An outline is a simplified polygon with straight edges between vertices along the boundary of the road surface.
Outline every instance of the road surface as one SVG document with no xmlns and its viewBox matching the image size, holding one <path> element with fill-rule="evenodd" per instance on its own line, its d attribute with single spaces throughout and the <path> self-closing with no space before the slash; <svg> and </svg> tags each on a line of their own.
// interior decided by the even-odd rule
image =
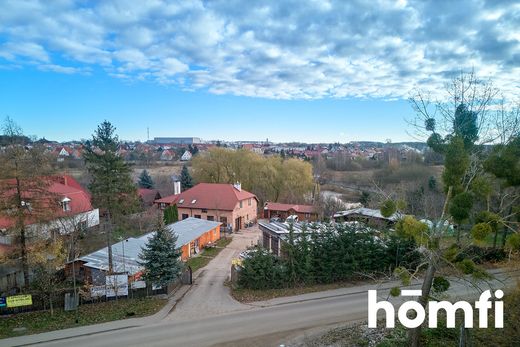
<svg viewBox="0 0 520 347">
<path fill-rule="evenodd" d="M 367 319 L 367 289 L 377 289 L 372 284 L 323 292 L 306 294 L 290 298 L 281 298 L 255 303 L 255 307 L 208 317 L 166 319 L 158 323 L 142 326 L 42 343 L 37 346 L 68 346 L 81 347 L 112 346 L 214 346 L 278 346 L 286 340 L 286 336 L 313 328 Z M 476 289 L 469 286 L 464 281 L 453 281 L 449 294 L 455 298 L 467 298 L 479 296 Z M 513 285 L 520 272 L 497 274 L 498 279 L 481 285 L 481 289 L 503 289 L 505 285 Z M 397 283 L 386 283 L 377 291 L 381 299 L 387 299 L 389 288 Z M 186 311 L 172 311 L 173 316 L 184 313 Z M 419 289 L 418 284 L 406 289 Z M 22 341 L 18 339 L 18 345 L 22 345 Z"/>
</svg>

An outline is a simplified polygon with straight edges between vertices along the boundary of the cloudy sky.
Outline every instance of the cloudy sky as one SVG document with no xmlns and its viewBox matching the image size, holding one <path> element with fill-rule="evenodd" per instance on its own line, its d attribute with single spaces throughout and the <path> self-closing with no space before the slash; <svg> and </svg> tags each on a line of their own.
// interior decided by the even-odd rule
<svg viewBox="0 0 520 347">
<path fill-rule="evenodd" d="M 404 119 L 413 115 L 406 99 L 414 87 L 437 91 L 460 70 L 474 69 L 482 77 L 491 77 L 508 98 L 518 96 L 520 89 L 520 1 L 327 1 L 323 0 L 301 1 L 162 1 L 158 0 L 84 1 L 60 0 L 46 1 L 2 0 L 0 4 L 0 117 L 11 116 L 29 133 L 60 140 L 88 137 L 99 121 L 107 119 L 115 123 L 123 139 L 146 139 L 147 126 L 151 136 L 198 136 L 208 139 L 257 139 L 317 141 L 383 140 L 389 138 L 395 141 L 409 139 Z"/>
</svg>

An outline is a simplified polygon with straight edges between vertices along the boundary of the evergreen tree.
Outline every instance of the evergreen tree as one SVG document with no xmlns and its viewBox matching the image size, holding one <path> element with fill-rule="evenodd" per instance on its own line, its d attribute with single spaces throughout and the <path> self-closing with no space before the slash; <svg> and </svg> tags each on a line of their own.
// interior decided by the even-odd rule
<svg viewBox="0 0 520 347">
<path fill-rule="evenodd" d="M 122 215 L 136 211 L 138 206 L 138 200 L 136 188 L 131 177 L 131 170 L 123 158 L 118 155 L 119 142 L 118 137 L 114 134 L 115 129 L 110 122 L 105 121 L 98 126 L 92 137 L 92 141 L 87 141 L 84 156 L 87 169 L 92 177 L 89 187 L 92 197 L 93 204 L 101 209 L 105 214 L 106 221 L 105 222 L 109 262 L 109 272 L 112 272 L 112 254 L 111 243 L 112 223 L 117 222 Z"/>
<path fill-rule="evenodd" d="M 140 188 L 150 189 L 154 188 L 154 183 L 151 176 L 149 174 L 146 169 L 144 170 L 143 170 L 139 177 L 139 179 L 138 184 Z"/>
<path fill-rule="evenodd" d="M 193 187 L 193 180 L 190 174 L 186 165 L 183 165 L 183 167 L 181 173 L 180 181 L 181 183 L 181 187 L 182 191 L 186 190 Z"/>
<path fill-rule="evenodd" d="M 163 218 L 165 225 L 171 224 L 178 221 L 178 210 L 177 205 L 171 205 L 166 208 L 163 213 Z"/>
<path fill-rule="evenodd" d="M 182 265 L 180 258 L 182 252 L 176 247 L 177 236 L 171 233 L 166 226 L 161 226 L 148 241 L 139 256 L 143 261 L 139 264 L 145 268 L 144 279 L 153 285 L 164 286 L 172 282 L 180 276 Z"/>
</svg>

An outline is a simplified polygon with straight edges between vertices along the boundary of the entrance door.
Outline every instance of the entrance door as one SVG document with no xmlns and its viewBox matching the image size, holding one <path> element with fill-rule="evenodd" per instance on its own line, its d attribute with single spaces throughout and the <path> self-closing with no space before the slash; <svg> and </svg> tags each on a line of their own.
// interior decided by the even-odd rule
<svg viewBox="0 0 520 347">
<path fill-rule="evenodd" d="M 239 231 L 242 227 L 242 217 L 239 217 L 235 219 L 235 231 Z"/>
</svg>

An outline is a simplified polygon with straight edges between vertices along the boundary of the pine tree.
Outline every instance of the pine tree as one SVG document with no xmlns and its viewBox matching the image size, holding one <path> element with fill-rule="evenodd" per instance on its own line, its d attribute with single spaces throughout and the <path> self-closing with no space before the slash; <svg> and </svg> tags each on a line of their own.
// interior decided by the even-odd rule
<svg viewBox="0 0 520 347">
<path fill-rule="evenodd" d="M 193 180 L 190 174 L 186 165 L 183 165 L 182 171 L 181 172 L 181 176 L 180 180 L 181 184 L 181 188 L 183 191 L 187 189 L 192 188 L 194 184 L 193 185 Z"/>
<path fill-rule="evenodd" d="M 149 240 L 141 252 L 140 257 L 143 261 L 139 264 L 145 268 L 144 279 L 153 285 L 164 286 L 178 278 L 181 272 L 182 264 L 180 260 L 181 252 L 176 246 L 177 236 L 171 233 L 165 226 L 161 226 Z"/>
<path fill-rule="evenodd" d="M 138 206 L 138 201 L 136 188 L 131 177 L 131 169 L 121 156 L 118 155 L 119 141 L 118 136 L 114 134 L 115 129 L 110 122 L 105 121 L 98 126 L 93 136 L 92 141 L 87 141 L 85 148 L 84 158 L 88 171 L 92 177 L 89 188 L 92 195 L 93 205 L 97 206 L 105 213 L 106 221 L 106 230 L 109 264 L 109 272 L 112 272 L 112 256 L 111 243 L 112 221 L 117 222 L 122 215 L 136 211 Z"/>
<path fill-rule="evenodd" d="M 178 221 L 178 210 L 177 205 L 171 205 L 164 210 L 163 215 L 164 224 L 166 225 L 171 224 Z"/>
<path fill-rule="evenodd" d="M 139 179 L 138 184 L 140 188 L 150 189 L 154 188 L 154 183 L 151 176 L 149 174 L 146 169 L 144 170 L 143 170 L 139 177 Z"/>
</svg>

